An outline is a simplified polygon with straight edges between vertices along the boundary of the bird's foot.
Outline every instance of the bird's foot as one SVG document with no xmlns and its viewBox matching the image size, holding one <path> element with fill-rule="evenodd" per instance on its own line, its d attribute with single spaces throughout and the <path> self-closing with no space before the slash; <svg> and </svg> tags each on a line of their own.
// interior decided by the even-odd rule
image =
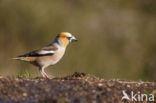
<svg viewBox="0 0 156 103">
<path fill-rule="evenodd" d="M 48 75 L 44 72 L 40 72 L 43 78 L 50 79 Z"/>
</svg>

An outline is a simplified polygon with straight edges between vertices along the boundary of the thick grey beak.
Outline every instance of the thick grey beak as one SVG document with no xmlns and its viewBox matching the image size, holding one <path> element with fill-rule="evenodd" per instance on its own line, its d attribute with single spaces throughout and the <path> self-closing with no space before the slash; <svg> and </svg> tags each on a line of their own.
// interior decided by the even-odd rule
<svg viewBox="0 0 156 103">
<path fill-rule="evenodd" d="M 77 41 L 78 41 L 73 35 L 70 40 L 70 42 Z"/>
</svg>

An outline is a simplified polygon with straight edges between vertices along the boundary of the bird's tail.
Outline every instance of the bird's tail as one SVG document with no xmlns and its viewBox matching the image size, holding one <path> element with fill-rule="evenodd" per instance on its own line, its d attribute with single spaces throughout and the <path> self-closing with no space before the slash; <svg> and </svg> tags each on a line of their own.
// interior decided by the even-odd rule
<svg viewBox="0 0 156 103">
<path fill-rule="evenodd" d="M 36 59 L 33 57 L 18 57 L 14 58 L 10 58 L 13 60 L 17 60 L 30 62 L 34 61 Z"/>
<path fill-rule="evenodd" d="M 9 59 L 11 60 L 20 60 L 20 58 L 18 57 L 14 58 Z"/>
</svg>

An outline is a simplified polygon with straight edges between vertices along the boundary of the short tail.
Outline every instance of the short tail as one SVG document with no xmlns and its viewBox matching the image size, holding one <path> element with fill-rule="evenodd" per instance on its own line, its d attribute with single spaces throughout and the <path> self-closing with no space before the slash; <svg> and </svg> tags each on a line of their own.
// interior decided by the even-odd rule
<svg viewBox="0 0 156 103">
<path fill-rule="evenodd" d="M 14 58 L 10 58 L 13 60 L 17 60 L 30 62 L 35 61 L 35 58 L 33 57 L 18 57 Z"/>
<path fill-rule="evenodd" d="M 15 58 L 11 58 L 11 60 L 19 60 L 21 59 L 17 57 Z"/>
<path fill-rule="evenodd" d="M 11 58 L 11 60 L 15 60 L 26 61 L 24 58 L 18 57 L 14 57 L 16 58 Z"/>
</svg>

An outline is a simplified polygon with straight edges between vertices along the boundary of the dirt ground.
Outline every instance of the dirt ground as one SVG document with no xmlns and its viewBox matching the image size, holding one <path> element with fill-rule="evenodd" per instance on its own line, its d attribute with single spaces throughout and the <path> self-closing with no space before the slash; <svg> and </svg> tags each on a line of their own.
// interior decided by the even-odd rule
<svg viewBox="0 0 156 103">
<path fill-rule="evenodd" d="M 20 78 L 10 77 L 4 78 L 0 78 L 0 103 L 147 103 L 145 102 L 134 102 L 127 100 L 120 101 L 123 95 L 122 92 L 124 90 L 130 97 L 130 92 L 133 91 L 136 93 L 140 93 L 148 94 L 156 92 L 156 83 L 139 81 L 139 82 L 120 80 L 107 80 L 87 75 L 83 73 L 74 73 L 73 75 L 61 78 L 46 79 L 42 78 L 34 78 L 30 79 Z M 147 102 L 150 103 L 154 103 L 152 102 Z"/>
</svg>

